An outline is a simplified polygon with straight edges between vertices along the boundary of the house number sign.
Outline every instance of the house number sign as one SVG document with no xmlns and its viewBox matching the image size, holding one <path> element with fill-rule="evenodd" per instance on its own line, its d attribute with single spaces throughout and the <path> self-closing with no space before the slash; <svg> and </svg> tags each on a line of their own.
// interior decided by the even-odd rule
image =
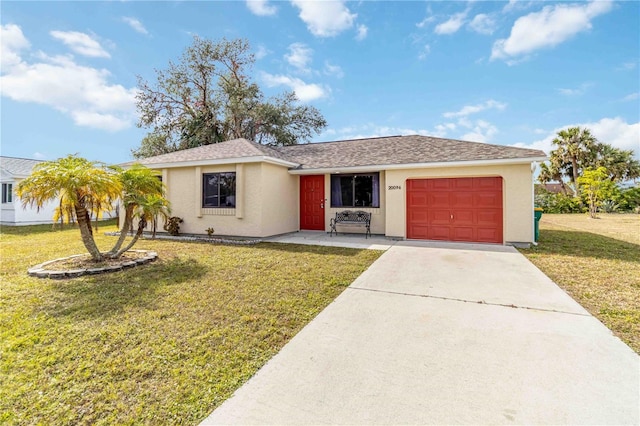
<svg viewBox="0 0 640 426">
<path fill-rule="evenodd" d="M 401 186 L 399 185 L 389 185 L 388 188 L 388 190 L 401 190 Z"/>
</svg>

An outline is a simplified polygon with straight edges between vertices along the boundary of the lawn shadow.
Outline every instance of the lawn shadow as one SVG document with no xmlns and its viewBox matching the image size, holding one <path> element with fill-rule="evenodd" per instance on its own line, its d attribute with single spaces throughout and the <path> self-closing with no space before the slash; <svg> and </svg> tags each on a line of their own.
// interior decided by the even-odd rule
<svg viewBox="0 0 640 426">
<path fill-rule="evenodd" d="M 303 253 L 326 255 L 354 256 L 366 249 L 341 247 L 337 246 L 328 246 L 305 244 L 270 242 L 261 242 L 256 246 L 261 248 L 293 253 Z M 250 248 L 251 246 L 246 247 Z"/>
<path fill-rule="evenodd" d="M 51 316 L 98 317 L 105 317 L 122 312 L 125 308 L 134 307 L 149 309 L 153 309 L 158 299 L 162 297 L 160 293 L 165 287 L 183 283 L 190 280 L 198 279 L 206 274 L 206 269 L 196 260 L 191 258 L 183 259 L 176 258 L 169 260 L 159 260 L 155 262 L 115 273 L 87 276 L 69 280 L 55 281 L 52 287 L 53 292 L 58 292 L 57 303 L 50 304 L 46 309 Z"/>
<path fill-rule="evenodd" d="M 543 253 L 572 256 L 581 257 L 588 257 L 635 262 L 640 262 L 640 245 L 635 244 L 596 234 L 587 232 L 562 230 L 552 230 L 546 229 L 540 231 L 539 245 L 525 251 Z"/>
</svg>

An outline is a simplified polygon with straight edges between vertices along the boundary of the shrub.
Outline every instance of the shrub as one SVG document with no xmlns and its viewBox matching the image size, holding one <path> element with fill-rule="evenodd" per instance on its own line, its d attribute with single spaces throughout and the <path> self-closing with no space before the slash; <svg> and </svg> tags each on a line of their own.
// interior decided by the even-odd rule
<svg viewBox="0 0 640 426">
<path fill-rule="evenodd" d="M 179 235 L 179 233 L 180 223 L 184 222 L 182 218 L 174 216 L 175 217 L 170 217 L 166 222 L 163 228 L 171 235 L 175 236 Z"/>
<path fill-rule="evenodd" d="M 561 193 L 552 193 L 545 190 L 539 190 L 535 197 L 535 202 L 536 206 L 543 208 L 546 213 L 581 213 L 586 211 L 586 209 L 580 198 Z"/>
</svg>

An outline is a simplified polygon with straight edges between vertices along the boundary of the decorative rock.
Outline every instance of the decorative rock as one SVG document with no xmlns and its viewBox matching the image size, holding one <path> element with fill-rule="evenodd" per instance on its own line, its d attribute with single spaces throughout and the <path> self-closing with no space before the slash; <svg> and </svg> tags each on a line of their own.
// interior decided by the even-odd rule
<svg viewBox="0 0 640 426">
<path fill-rule="evenodd" d="M 146 256 L 138 259 L 126 261 L 117 265 L 84 269 L 73 269 L 64 271 L 54 270 L 46 270 L 45 266 L 61 261 L 68 260 L 74 258 L 86 256 L 85 254 L 73 255 L 68 257 L 51 260 L 32 267 L 27 270 L 28 275 L 39 278 L 47 278 L 56 279 L 73 278 L 88 274 L 92 275 L 104 273 L 121 271 L 126 268 L 130 268 L 150 262 L 157 259 L 157 252 L 144 250 L 130 250 L 133 252 L 146 254 Z"/>
</svg>

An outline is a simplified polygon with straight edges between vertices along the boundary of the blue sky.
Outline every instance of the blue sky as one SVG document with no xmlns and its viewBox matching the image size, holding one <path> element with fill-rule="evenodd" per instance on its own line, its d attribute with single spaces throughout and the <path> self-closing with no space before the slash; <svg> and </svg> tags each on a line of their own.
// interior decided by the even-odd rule
<svg viewBox="0 0 640 426">
<path fill-rule="evenodd" d="M 47 2 L 1 1 L 1 155 L 52 160 L 73 153 L 109 163 L 127 162 L 147 131 L 136 127 L 135 93 L 137 75 L 153 82 L 155 69 L 165 69 L 170 60 L 176 60 L 195 35 L 212 39 L 247 38 L 257 58 L 251 74 L 267 95 L 294 89 L 302 102 L 312 104 L 322 112 L 330 125 L 314 142 L 363 137 L 417 133 L 475 141 L 538 148 L 548 152 L 555 131 L 571 125 L 587 125 L 600 140 L 625 149 L 634 149 L 640 159 L 640 2 L 552 2 L 524 1 L 494 2 L 361 2 L 296 1 L 172 2 Z"/>
</svg>

